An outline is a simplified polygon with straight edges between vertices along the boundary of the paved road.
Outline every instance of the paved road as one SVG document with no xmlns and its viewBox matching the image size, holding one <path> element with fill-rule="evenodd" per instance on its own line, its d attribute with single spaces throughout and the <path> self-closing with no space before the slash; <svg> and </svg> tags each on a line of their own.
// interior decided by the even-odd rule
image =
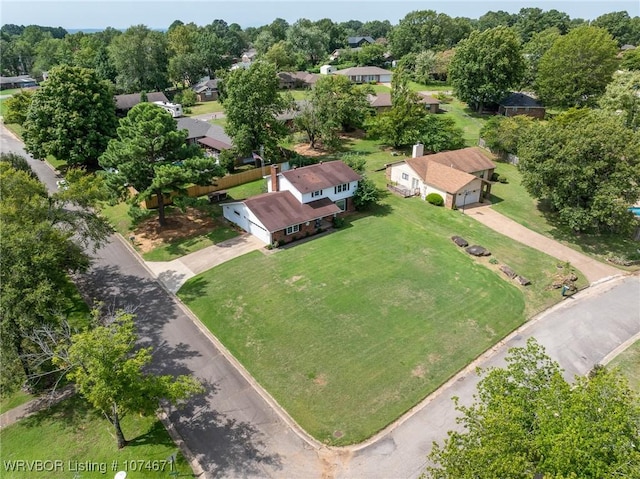
<svg viewBox="0 0 640 479">
<path fill-rule="evenodd" d="M 88 299 L 98 299 L 113 307 L 135 307 L 138 317 L 137 322 L 143 345 L 154 345 L 154 367 L 161 372 L 175 374 L 194 374 L 207 384 L 207 394 L 189 402 L 182 411 L 171 411 L 170 418 L 207 473 L 203 477 L 277 477 L 296 478 L 321 477 L 321 464 L 317 452 L 298 436 L 259 393 L 251 382 L 243 375 L 196 325 L 174 297 L 166 292 L 123 240 L 114 235 L 108 244 L 98 251 L 92 269 L 78 279 L 79 286 Z M 41 179 L 52 191 L 57 187 L 54 171 L 43 162 L 30 160 L 31 165 Z M 4 126 L 0 126 L 0 152 L 12 151 L 25 154 L 21 144 L 6 132 Z"/>
<path fill-rule="evenodd" d="M 207 382 L 208 394 L 192 401 L 181 411 L 172 411 L 170 418 L 207 472 L 202 477 L 353 478 L 413 478 L 419 476 L 432 442 L 446 437 L 446 431 L 456 427 L 451 397 L 455 395 L 468 403 L 478 380 L 473 373 L 474 367 L 500 364 L 508 347 L 523 345 L 528 337 L 535 336 L 565 369 L 568 376 L 585 373 L 608 354 L 640 331 L 640 277 L 636 275 L 605 282 L 581 292 L 530 322 L 521 330 L 507 338 L 395 424 L 363 445 L 342 449 L 326 449 L 315 443 L 305 441 L 261 394 L 205 332 L 201 331 L 177 301 L 161 287 L 124 241 L 115 236 L 108 245 L 99 251 L 93 269 L 78 280 L 87 297 L 101 299 L 114 306 L 136 306 L 142 342 L 155 345 L 154 366 L 159 370 L 176 374 L 194 374 Z M 32 161 L 35 170 L 51 189 L 56 187 L 52 170 L 42 163 Z M 1 151 L 21 151 L 20 144 L 2 132 L 0 147 Z"/>
</svg>

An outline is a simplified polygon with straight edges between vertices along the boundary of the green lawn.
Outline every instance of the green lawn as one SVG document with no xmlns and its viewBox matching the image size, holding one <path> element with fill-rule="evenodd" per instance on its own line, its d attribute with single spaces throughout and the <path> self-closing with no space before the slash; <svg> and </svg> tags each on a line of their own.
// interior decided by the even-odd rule
<svg viewBox="0 0 640 479">
<path fill-rule="evenodd" d="M 118 451 L 112 427 L 101 414 L 89 408 L 86 402 L 80 397 L 73 397 L 55 406 L 0 430 L 0 441 L 2 445 L 3 472 L 1 476 L 7 479 L 31 479 L 35 477 L 58 478 L 80 477 L 84 479 L 111 477 L 119 470 L 125 470 L 125 461 L 143 461 L 142 466 L 164 470 L 165 472 L 138 470 L 127 475 L 132 478 L 146 478 L 169 477 L 170 465 L 166 462 L 170 455 L 177 453 L 177 469 L 181 477 L 191 477 L 192 471 L 165 430 L 161 422 L 154 417 L 146 418 L 135 415 L 125 417 L 122 426 L 125 436 L 132 443 Z M 9 472 L 6 465 L 13 460 L 34 461 L 62 461 L 59 466 L 45 472 Z M 78 476 L 74 475 L 79 465 L 93 463 L 94 471 L 84 471 Z M 106 467 L 106 474 L 101 472 L 100 467 Z"/>
<path fill-rule="evenodd" d="M 0 414 L 19 406 L 29 401 L 34 398 L 34 396 L 24 391 L 20 390 L 8 396 L 0 398 Z"/>
<path fill-rule="evenodd" d="M 12 89 L 0 90 L 0 95 L 13 95 L 22 91 L 24 89 L 20 88 L 14 88 L 16 89 Z"/>
<path fill-rule="evenodd" d="M 184 116 L 192 116 L 202 114 L 220 112 L 224 111 L 222 104 L 218 101 L 210 101 L 208 102 L 196 103 L 196 105 L 189 107 L 191 111 L 190 113 Z"/>
<path fill-rule="evenodd" d="M 410 80 L 409 84 L 409 88 L 414 91 L 452 91 L 452 86 L 446 83 L 442 82 L 437 82 L 429 84 L 421 84 Z"/>
<path fill-rule="evenodd" d="M 621 371 L 628 379 L 631 387 L 640 395 L 640 341 L 637 341 L 619 355 L 610 363 L 610 367 L 618 367 Z"/>
<path fill-rule="evenodd" d="M 461 213 L 434 207 L 416 198 L 404 199 L 389 195 L 371 216 L 354 215 L 345 228 L 328 235 L 267 256 L 258 251 L 224 264 L 190 280 L 178 293 L 182 299 L 307 432 L 325 443 L 342 445 L 362 441 L 397 418 L 489 347 L 526 320 L 528 314 L 558 300 L 557 294 L 546 289 L 555 268 L 556 260 L 496 234 Z M 523 288 L 506 279 L 487 259 L 475 260 L 451 243 L 450 235 L 459 233 L 469 241 L 489 247 L 494 257 L 533 281 L 532 287 Z M 377 183 L 384 183 L 384 173 L 371 173 Z"/>
<path fill-rule="evenodd" d="M 441 109 L 446 112 L 446 115 L 454 119 L 456 123 L 463 131 L 463 137 L 467 146 L 476 146 L 478 143 L 480 130 L 484 124 L 490 117 L 486 115 L 480 115 L 471 109 L 464 103 L 454 98 L 450 103 L 445 103 L 441 105 Z"/>
<path fill-rule="evenodd" d="M 544 204 L 533 198 L 527 193 L 521 183 L 521 175 L 517 167 L 506 163 L 497 163 L 497 172 L 508 179 L 508 184 L 493 184 L 492 189 L 492 200 L 494 209 L 532 230 L 554 239 L 576 250 L 604 261 L 610 253 L 620 257 L 629 257 L 635 255 L 638 243 L 629 238 L 618 235 L 598 235 L 576 234 L 557 222 L 554 216 L 549 210 L 544 208 Z"/>
<path fill-rule="evenodd" d="M 238 236 L 237 230 L 225 224 L 217 227 L 207 234 L 173 242 L 169 244 L 158 247 L 142 255 L 146 261 L 169 261 L 229 239 Z"/>
</svg>

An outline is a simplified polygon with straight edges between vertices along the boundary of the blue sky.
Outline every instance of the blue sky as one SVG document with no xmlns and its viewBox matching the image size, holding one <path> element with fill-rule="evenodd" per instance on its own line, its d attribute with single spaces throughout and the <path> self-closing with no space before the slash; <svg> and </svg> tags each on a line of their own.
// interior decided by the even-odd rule
<svg viewBox="0 0 640 479">
<path fill-rule="evenodd" d="M 567 0 L 563 1 L 475 0 L 458 1 L 444 0 L 438 1 L 351 0 L 335 1 L 301 0 L 294 1 L 282 0 L 141 0 L 133 1 L 113 0 L 109 1 L 99 0 L 65 1 L 47 0 L 1 0 L 0 5 L 0 23 L 34 24 L 72 29 L 83 28 L 104 28 L 108 26 L 124 28 L 141 23 L 152 28 L 167 28 L 175 19 L 204 25 L 219 17 L 229 23 L 238 22 L 243 28 L 267 24 L 277 17 L 283 18 L 291 23 L 300 18 L 315 20 L 327 17 L 338 22 L 353 19 L 363 21 L 388 19 L 394 25 L 410 11 L 432 9 L 449 15 L 476 18 L 490 10 L 503 10 L 516 13 L 522 7 L 538 7 L 544 10 L 555 9 L 565 12 L 573 18 L 593 19 L 604 13 L 625 10 L 632 16 L 640 16 L 640 2 L 636 0 Z"/>
</svg>

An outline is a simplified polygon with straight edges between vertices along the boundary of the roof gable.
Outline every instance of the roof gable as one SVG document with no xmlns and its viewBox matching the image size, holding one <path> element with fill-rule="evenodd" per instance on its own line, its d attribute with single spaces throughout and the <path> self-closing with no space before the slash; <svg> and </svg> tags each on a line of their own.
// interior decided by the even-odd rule
<svg viewBox="0 0 640 479">
<path fill-rule="evenodd" d="M 243 202 L 270 233 L 282 230 L 290 226 L 303 223 L 342 212 L 337 206 L 327 198 L 308 203 L 301 203 L 288 191 L 280 191 L 260 195 L 249 198 Z"/>
<path fill-rule="evenodd" d="M 411 159 L 414 160 L 423 159 L 436 162 L 468 173 L 472 173 L 495 168 L 495 164 L 484 154 L 482 149 L 478 147 L 469 147 L 462 149 L 442 152 Z"/>
<path fill-rule="evenodd" d="M 340 160 L 336 160 L 329 162 L 324 162 L 282 172 L 281 175 L 289 181 L 297 191 L 303 194 L 319 190 L 336 186 L 342 184 L 360 180 L 361 176 Z"/>
</svg>

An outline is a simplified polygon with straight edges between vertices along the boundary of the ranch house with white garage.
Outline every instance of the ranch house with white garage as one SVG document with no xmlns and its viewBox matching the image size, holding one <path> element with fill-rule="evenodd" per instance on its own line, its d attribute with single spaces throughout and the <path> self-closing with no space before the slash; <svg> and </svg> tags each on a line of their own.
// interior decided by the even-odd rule
<svg viewBox="0 0 640 479">
<path fill-rule="evenodd" d="M 496 166 L 479 147 L 473 147 L 427 155 L 423 155 L 422 145 L 415 145 L 413 156 L 414 157 L 387 165 L 386 173 L 391 189 L 402 192 L 406 196 L 419 196 L 423 199 L 431 193 L 437 193 L 444 199 L 446 207 L 451 208 L 464 206 L 480 202 L 489 197 L 491 189 L 491 178 Z"/>
<path fill-rule="evenodd" d="M 354 210 L 353 197 L 361 177 L 343 162 L 338 160 L 278 172 L 278 165 L 272 165 L 268 183 L 268 192 L 242 201 L 227 203 L 222 205 L 224 217 L 260 239 L 267 244 L 285 243 L 317 233 L 325 229 L 330 225 L 333 218 Z"/>
</svg>

